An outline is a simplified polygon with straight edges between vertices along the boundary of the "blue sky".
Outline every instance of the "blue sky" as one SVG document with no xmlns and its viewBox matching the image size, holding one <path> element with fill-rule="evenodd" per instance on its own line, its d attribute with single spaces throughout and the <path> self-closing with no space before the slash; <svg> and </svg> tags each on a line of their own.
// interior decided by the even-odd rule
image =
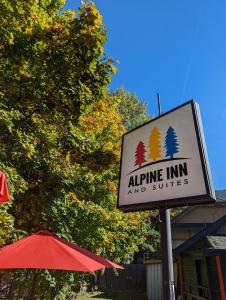
<svg viewBox="0 0 226 300">
<path fill-rule="evenodd" d="M 174 0 L 168 1 L 164 0 L 95 0 L 96 4 L 103 16 L 103 20 L 108 32 L 108 41 L 105 46 L 106 54 L 119 61 L 118 72 L 113 79 L 110 88 L 115 89 L 123 86 L 128 90 L 147 102 L 148 106 L 148 112 L 153 115 L 157 115 L 156 93 L 160 91 L 162 110 L 166 111 L 178 105 L 191 99 L 195 99 L 200 105 L 210 163 L 215 189 L 222 189 L 226 187 L 226 80 L 226 0 L 215 1 L 207 0 Z M 76 0 L 67 0 L 65 8 L 76 9 L 80 2 Z"/>
</svg>

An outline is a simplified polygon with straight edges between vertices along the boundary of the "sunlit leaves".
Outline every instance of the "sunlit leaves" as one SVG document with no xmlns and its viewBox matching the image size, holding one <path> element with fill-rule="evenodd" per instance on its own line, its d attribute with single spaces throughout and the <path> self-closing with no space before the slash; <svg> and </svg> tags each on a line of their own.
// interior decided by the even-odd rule
<svg viewBox="0 0 226 300">
<path fill-rule="evenodd" d="M 106 38 L 106 30 L 102 23 L 102 16 L 93 3 L 84 3 L 76 13 L 68 11 L 62 13 L 61 8 L 64 3 L 60 0 L 23 1 L 5 0 L 0 3 L 1 38 L 0 53 L 0 131 L 0 144 L 1 148 L 0 169 L 6 172 L 11 196 L 10 211 L 13 217 L 5 209 L 2 213 L 3 229 L 8 225 L 7 238 L 0 230 L 0 243 L 12 237 L 13 231 L 28 232 L 47 228 L 80 245 L 119 262 L 127 261 L 145 240 L 148 232 L 146 213 L 124 214 L 116 209 L 116 201 L 118 184 L 121 136 L 125 131 L 122 114 L 119 108 L 122 98 L 118 95 L 108 95 L 107 86 L 115 69 L 112 59 L 105 56 L 104 45 Z M 40 285 L 51 281 L 56 293 L 56 275 L 47 272 Z M 65 289 L 69 290 L 73 288 L 68 284 L 66 275 L 60 279 L 63 286 L 57 290 L 58 295 Z M 73 277 L 73 285 L 77 278 Z M 15 228 L 12 227 L 15 219 Z"/>
</svg>

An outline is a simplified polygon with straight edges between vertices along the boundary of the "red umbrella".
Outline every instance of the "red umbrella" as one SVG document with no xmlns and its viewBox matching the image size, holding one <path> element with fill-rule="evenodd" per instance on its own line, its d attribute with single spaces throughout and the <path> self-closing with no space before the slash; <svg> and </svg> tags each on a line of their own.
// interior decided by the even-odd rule
<svg viewBox="0 0 226 300">
<path fill-rule="evenodd" d="M 39 231 L 19 240 L 14 243 L 4 247 L 0 251 L 0 269 L 18 269 L 23 268 L 42 269 L 69 270 L 86 272 L 90 272 L 105 268 L 113 268 L 122 269 L 124 268 L 85 249 L 66 241 L 54 234 L 47 231 Z"/>
<path fill-rule="evenodd" d="M 0 170 L 0 203 L 2 203 L 8 201 L 9 201 L 10 197 L 9 196 L 6 180 L 6 175 L 2 172 Z"/>
</svg>

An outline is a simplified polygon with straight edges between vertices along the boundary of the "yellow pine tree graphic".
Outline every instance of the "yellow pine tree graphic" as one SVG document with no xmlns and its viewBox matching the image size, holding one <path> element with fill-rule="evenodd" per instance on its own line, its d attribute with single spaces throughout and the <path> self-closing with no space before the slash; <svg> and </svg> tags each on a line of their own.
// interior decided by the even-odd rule
<svg viewBox="0 0 226 300">
<path fill-rule="evenodd" d="M 154 127 L 151 132 L 149 139 L 149 158 L 155 161 L 159 158 L 161 158 L 161 137 L 159 129 L 156 127 Z"/>
</svg>

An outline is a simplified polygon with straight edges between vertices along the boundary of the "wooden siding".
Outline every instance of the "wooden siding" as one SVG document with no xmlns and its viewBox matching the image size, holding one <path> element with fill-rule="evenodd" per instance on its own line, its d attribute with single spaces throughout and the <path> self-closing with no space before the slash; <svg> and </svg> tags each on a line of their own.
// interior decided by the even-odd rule
<svg viewBox="0 0 226 300">
<path fill-rule="evenodd" d="M 210 295 L 208 285 L 208 276 L 205 258 L 202 256 L 195 256 L 185 255 L 184 258 L 183 262 L 184 266 L 184 272 L 185 290 L 186 298 L 187 300 L 200 299 L 210 299 Z M 200 284 L 197 272 L 196 261 L 198 261 L 200 265 L 200 278 L 203 280 Z"/>
<path fill-rule="evenodd" d="M 216 232 L 216 236 L 218 233 L 220 235 L 224 235 L 222 234 L 226 235 L 226 223 L 224 224 L 221 225 L 223 226 L 220 226 Z"/>
<path fill-rule="evenodd" d="M 172 248 L 174 249 L 180 245 L 184 243 L 183 242 L 186 240 L 177 240 L 173 239 L 172 242 Z"/>
<path fill-rule="evenodd" d="M 186 228 L 180 229 L 176 228 L 172 228 L 172 240 L 175 241 L 173 240 L 177 240 L 181 241 L 180 240 L 184 241 L 189 239 L 193 237 L 199 230 L 196 231 L 191 229 L 184 229 Z"/>
</svg>

